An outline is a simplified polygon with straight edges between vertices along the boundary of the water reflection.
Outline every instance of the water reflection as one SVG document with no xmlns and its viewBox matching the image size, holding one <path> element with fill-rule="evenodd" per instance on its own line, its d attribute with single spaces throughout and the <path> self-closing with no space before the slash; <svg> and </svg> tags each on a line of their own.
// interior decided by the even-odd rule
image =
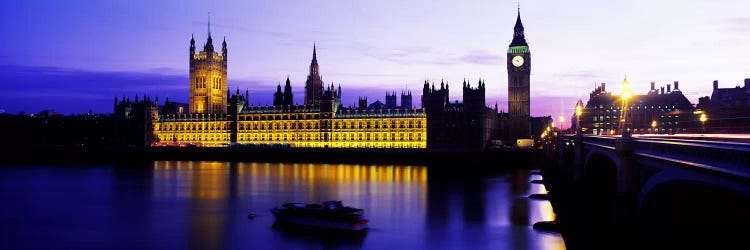
<svg viewBox="0 0 750 250">
<path fill-rule="evenodd" d="M 565 249 L 564 243 L 558 235 L 534 231 L 530 226 L 535 222 L 554 219 L 554 214 L 548 201 L 529 200 L 527 196 L 532 193 L 546 192 L 543 186 L 529 183 L 532 177 L 528 170 L 521 169 L 514 171 L 483 171 L 458 176 L 453 173 L 438 173 L 430 175 L 427 216 L 428 220 L 425 226 L 426 234 L 424 240 L 429 243 L 431 248 L 463 248 L 467 246 L 483 248 L 506 249 Z"/>
<path fill-rule="evenodd" d="M 528 183 L 531 177 L 526 170 L 502 171 L 511 167 L 497 166 L 498 171 L 474 171 L 469 167 L 443 167 L 374 165 L 247 163 L 169 161 L 148 162 L 146 167 L 132 165 L 95 168 L 38 168 L 0 169 L 0 215 L 0 221 L 24 229 L 0 236 L 0 247 L 46 249 L 64 245 L 71 248 L 141 249 L 146 248 L 173 249 L 286 249 L 333 248 L 408 249 L 561 249 L 565 247 L 559 235 L 536 232 L 530 227 L 534 222 L 555 219 L 549 202 L 526 199 L 527 194 L 546 192 L 542 185 Z M 362 237 L 335 237 L 272 228 L 274 220 L 268 209 L 286 202 L 318 202 L 329 199 L 342 200 L 345 204 L 365 209 L 365 215 L 371 222 L 371 230 Z M 259 215 L 254 220 L 246 219 L 249 212 Z M 93 241 L 89 235 L 97 235 Z"/>
<path fill-rule="evenodd" d="M 221 242 L 226 226 L 226 216 L 221 212 L 228 212 L 228 203 L 245 204 L 250 211 L 271 216 L 267 212 L 270 207 L 277 206 L 285 202 L 318 202 L 331 199 L 342 200 L 348 205 L 365 208 L 374 227 L 398 223 L 399 217 L 393 214 L 424 214 L 427 189 L 427 168 L 423 166 L 375 166 L 328 164 L 240 163 L 168 161 L 158 161 L 153 163 L 153 192 L 155 200 L 179 198 L 191 200 L 186 214 L 190 221 L 190 245 L 199 248 L 214 248 L 223 246 L 206 245 L 207 242 Z M 285 241 L 299 235 L 292 232 L 285 232 L 281 235 Z M 417 224 L 423 221 L 424 217 L 412 217 Z M 309 237 L 301 237 L 303 242 L 309 240 Z M 332 243 L 327 239 L 326 244 Z"/>
</svg>

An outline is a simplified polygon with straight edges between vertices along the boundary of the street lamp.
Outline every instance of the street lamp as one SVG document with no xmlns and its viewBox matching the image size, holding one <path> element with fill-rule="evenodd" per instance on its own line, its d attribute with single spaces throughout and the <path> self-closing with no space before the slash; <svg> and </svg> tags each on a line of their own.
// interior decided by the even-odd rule
<svg viewBox="0 0 750 250">
<path fill-rule="evenodd" d="M 621 119 L 622 123 L 621 125 L 622 137 L 630 137 L 630 132 L 627 126 L 627 116 L 628 102 L 632 97 L 632 91 L 626 75 L 622 83 L 622 88 L 621 99 L 622 103 L 621 112 Z"/>
<path fill-rule="evenodd" d="M 700 116 L 699 120 L 701 123 L 702 134 L 703 133 L 705 133 L 705 123 L 707 120 L 707 116 L 703 112 Z"/>
<path fill-rule="evenodd" d="M 656 131 L 657 123 L 656 119 L 655 121 L 654 119 L 651 124 L 652 129 L 652 133 L 657 134 L 655 131 Z"/>
<path fill-rule="evenodd" d="M 579 100 L 575 107 L 576 123 L 576 134 L 582 134 L 582 127 L 580 118 L 582 114 L 583 109 L 582 104 L 583 103 Z"/>
</svg>

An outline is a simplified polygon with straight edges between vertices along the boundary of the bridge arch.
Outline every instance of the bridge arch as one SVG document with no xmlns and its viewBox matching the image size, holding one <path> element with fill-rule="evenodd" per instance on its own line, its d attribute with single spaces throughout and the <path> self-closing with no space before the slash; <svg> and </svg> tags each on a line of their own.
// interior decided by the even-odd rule
<svg viewBox="0 0 750 250">
<path fill-rule="evenodd" d="M 587 207 L 592 210 L 589 211 L 594 221 L 601 223 L 613 223 L 615 219 L 615 215 L 617 192 L 617 166 L 614 158 L 610 155 L 600 151 L 591 151 L 586 158 L 584 170 L 584 181 L 586 196 L 590 198 L 590 203 Z"/>
<path fill-rule="evenodd" d="M 750 217 L 744 216 L 750 209 L 750 199 L 744 194 L 727 186 L 698 179 L 685 178 L 676 179 L 659 183 L 646 190 L 638 205 L 638 220 L 644 228 L 652 235 L 668 233 L 675 235 L 693 235 L 703 237 L 711 235 L 732 235 L 745 230 L 750 223 Z"/>
</svg>

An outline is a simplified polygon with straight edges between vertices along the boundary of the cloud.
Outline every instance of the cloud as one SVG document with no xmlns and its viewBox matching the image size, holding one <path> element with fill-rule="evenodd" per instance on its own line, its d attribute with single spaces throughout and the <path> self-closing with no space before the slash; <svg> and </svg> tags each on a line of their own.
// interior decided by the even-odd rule
<svg viewBox="0 0 750 250">
<path fill-rule="evenodd" d="M 364 51 L 365 55 L 381 60 L 386 61 L 393 62 L 399 64 L 424 64 L 430 61 L 424 59 L 430 54 L 432 50 L 427 47 L 414 47 L 394 48 L 386 49 L 378 48 L 374 48 L 369 46 L 365 46 L 360 51 Z"/>
<path fill-rule="evenodd" d="M 441 52 L 428 47 L 416 47 L 390 48 L 384 49 L 364 46 L 360 51 L 365 51 L 365 55 L 381 60 L 407 65 L 419 64 L 430 65 L 445 65 L 468 64 L 491 65 L 502 65 L 504 62 L 504 57 L 498 54 L 482 50 L 474 50 L 458 55 L 450 53 Z"/>
<path fill-rule="evenodd" d="M 338 72 L 332 71 L 327 74 L 331 75 L 346 76 L 368 77 L 380 77 L 384 78 L 397 77 L 409 76 L 405 74 L 397 74 L 377 73 L 362 73 L 342 72 Z"/>
<path fill-rule="evenodd" d="M 485 51 L 481 50 L 475 50 L 457 58 L 461 62 L 472 64 L 491 65 L 501 65 L 505 63 L 505 57 L 501 56 L 498 54 Z"/>
<path fill-rule="evenodd" d="M 746 31 L 750 31 L 750 17 L 742 17 L 738 18 L 732 18 L 728 20 L 728 25 L 731 30 L 736 31 L 744 32 Z"/>
<path fill-rule="evenodd" d="M 601 70 L 580 70 L 576 71 L 572 71 L 557 73 L 556 75 L 559 77 L 566 78 L 572 80 L 576 80 L 597 81 L 610 74 L 606 72 Z"/>
</svg>

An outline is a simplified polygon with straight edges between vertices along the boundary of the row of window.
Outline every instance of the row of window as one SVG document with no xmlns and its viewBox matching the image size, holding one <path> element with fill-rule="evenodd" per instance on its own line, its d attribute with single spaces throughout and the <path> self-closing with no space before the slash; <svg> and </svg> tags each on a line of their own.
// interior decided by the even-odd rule
<svg viewBox="0 0 750 250">
<path fill-rule="evenodd" d="M 333 136 L 333 141 L 423 141 L 423 133 L 394 133 L 389 134 L 387 133 L 364 133 L 354 133 L 338 135 L 336 132 Z M 253 141 L 320 141 L 322 136 L 318 133 L 309 133 L 307 134 L 298 134 L 294 135 L 284 134 L 240 134 L 238 140 L 242 142 Z M 165 141 L 228 141 L 230 137 L 226 134 L 187 134 L 183 135 L 179 134 L 162 134 L 157 136 L 158 140 Z M 327 140 L 327 134 L 322 137 Z"/>
<path fill-rule="evenodd" d="M 274 120 L 316 120 L 316 121 L 320 119 L 320 114 L 266 114 L 260 115 L 254 114 L 256 115 L 240 115 L 238 120 L 245 121 L 253 121 Z"/>
<path fill-rule="evenodd" d="M 221 89 L 221 85 L 222 81 L 221 82 L 221 77 L 213 77 L 209 79 L 208 79 L 204 76 L 196 76 L 195 81 L 195 88 L 206 88 L 207 85 L 209 85 L 214 89 Z"/>
<path fill-rule="evenodd" d="M 619 116 L 593 116 L 591 120 L 595 122 L 598 121 L 604 121 L 612 119 L 613 120 L 617 120 Z M 662 119 L 675 119 L 680 117 L 677 115 L 660 115 L 659 118 Z M 629 119 L 630 119 L 642 120 L 642 116 L 638 119 L 640 117 L 635 114 L 630 114 L 632 115 L 628 115 Z"/>
<path fill-rule="evenodd" d="M 332 137 L 333 141 L 415 141 L 423 141 L 423 133 L 353 133 L 346 133 L 342 134 L 338 133 L 333 133 Z M 255 133 L 251 134 L 242 134 L 238 135 L 238 141 L 288 141 L 290 140 L 295 141 L 310 141 L 312 140 L 317 141 L 321 139 L 321 135 L 318 133 L 294 134 L 258 134 Z M 327 134 L 322 137 L 327 141 Z"/>
<path fill-rule="evenodd" d="M 423 124 L 421 120 L 396 121 L 394 120 L 390 122 L 374 121 L 360 121 L 334 122 L 333 129 L 381 129 L 398 128 L 402 129 L 409 128 L 423 128 Z M 239 130 L 259 130 L 282 129 L 320 129 L 320 122 L 298 122 L 254 123 L 239 123 Z M 220 130 L 228 130 L 228 123 L 192 123 L 188 122 L 182 123 L 164 123 L 156 130 L 163 131 L 187 131 Z"/>
<path fill-rule="evenodd" d="M 386 122 L 361 122 L 334 122 L 334 126 L 333 129 L 373 129 L 371 128 L 380 129 L 382 125 L 382 129 L 397 128 L 422 128 L 422 121 L 407 121 L 409 122 L 401 121 L 400 122 L 392 121 L 390 124 Z M 256 130 L 279 129 L 319 129 L 321 125 L 317 122 L 310 122 L 306 123 L 300 122 L 285 122 L 281 123 L 239 123 L 239 130 Z"/>
<path fill-rule="evenodd" d="M 229 136 L 225 134 L 218 135 L 214 134 L 191 134 L 181 135 L 179 134 L 175 135 L 171 135 L 167 134 L 165 135 L 157 135 L 157 138 L 161 141 L 186 141 L 190 142 L 197 141 L 229 141 Z"/>
<path fill-rule="evenodd" d="M 200 131 L 207 130 L 205 131 L 220 130 L 228 130 L 228 123 L 192 123 L 188 122 L 186 123 L 164 123 L 156 129 L 159 131 Z"/>
</svg>

